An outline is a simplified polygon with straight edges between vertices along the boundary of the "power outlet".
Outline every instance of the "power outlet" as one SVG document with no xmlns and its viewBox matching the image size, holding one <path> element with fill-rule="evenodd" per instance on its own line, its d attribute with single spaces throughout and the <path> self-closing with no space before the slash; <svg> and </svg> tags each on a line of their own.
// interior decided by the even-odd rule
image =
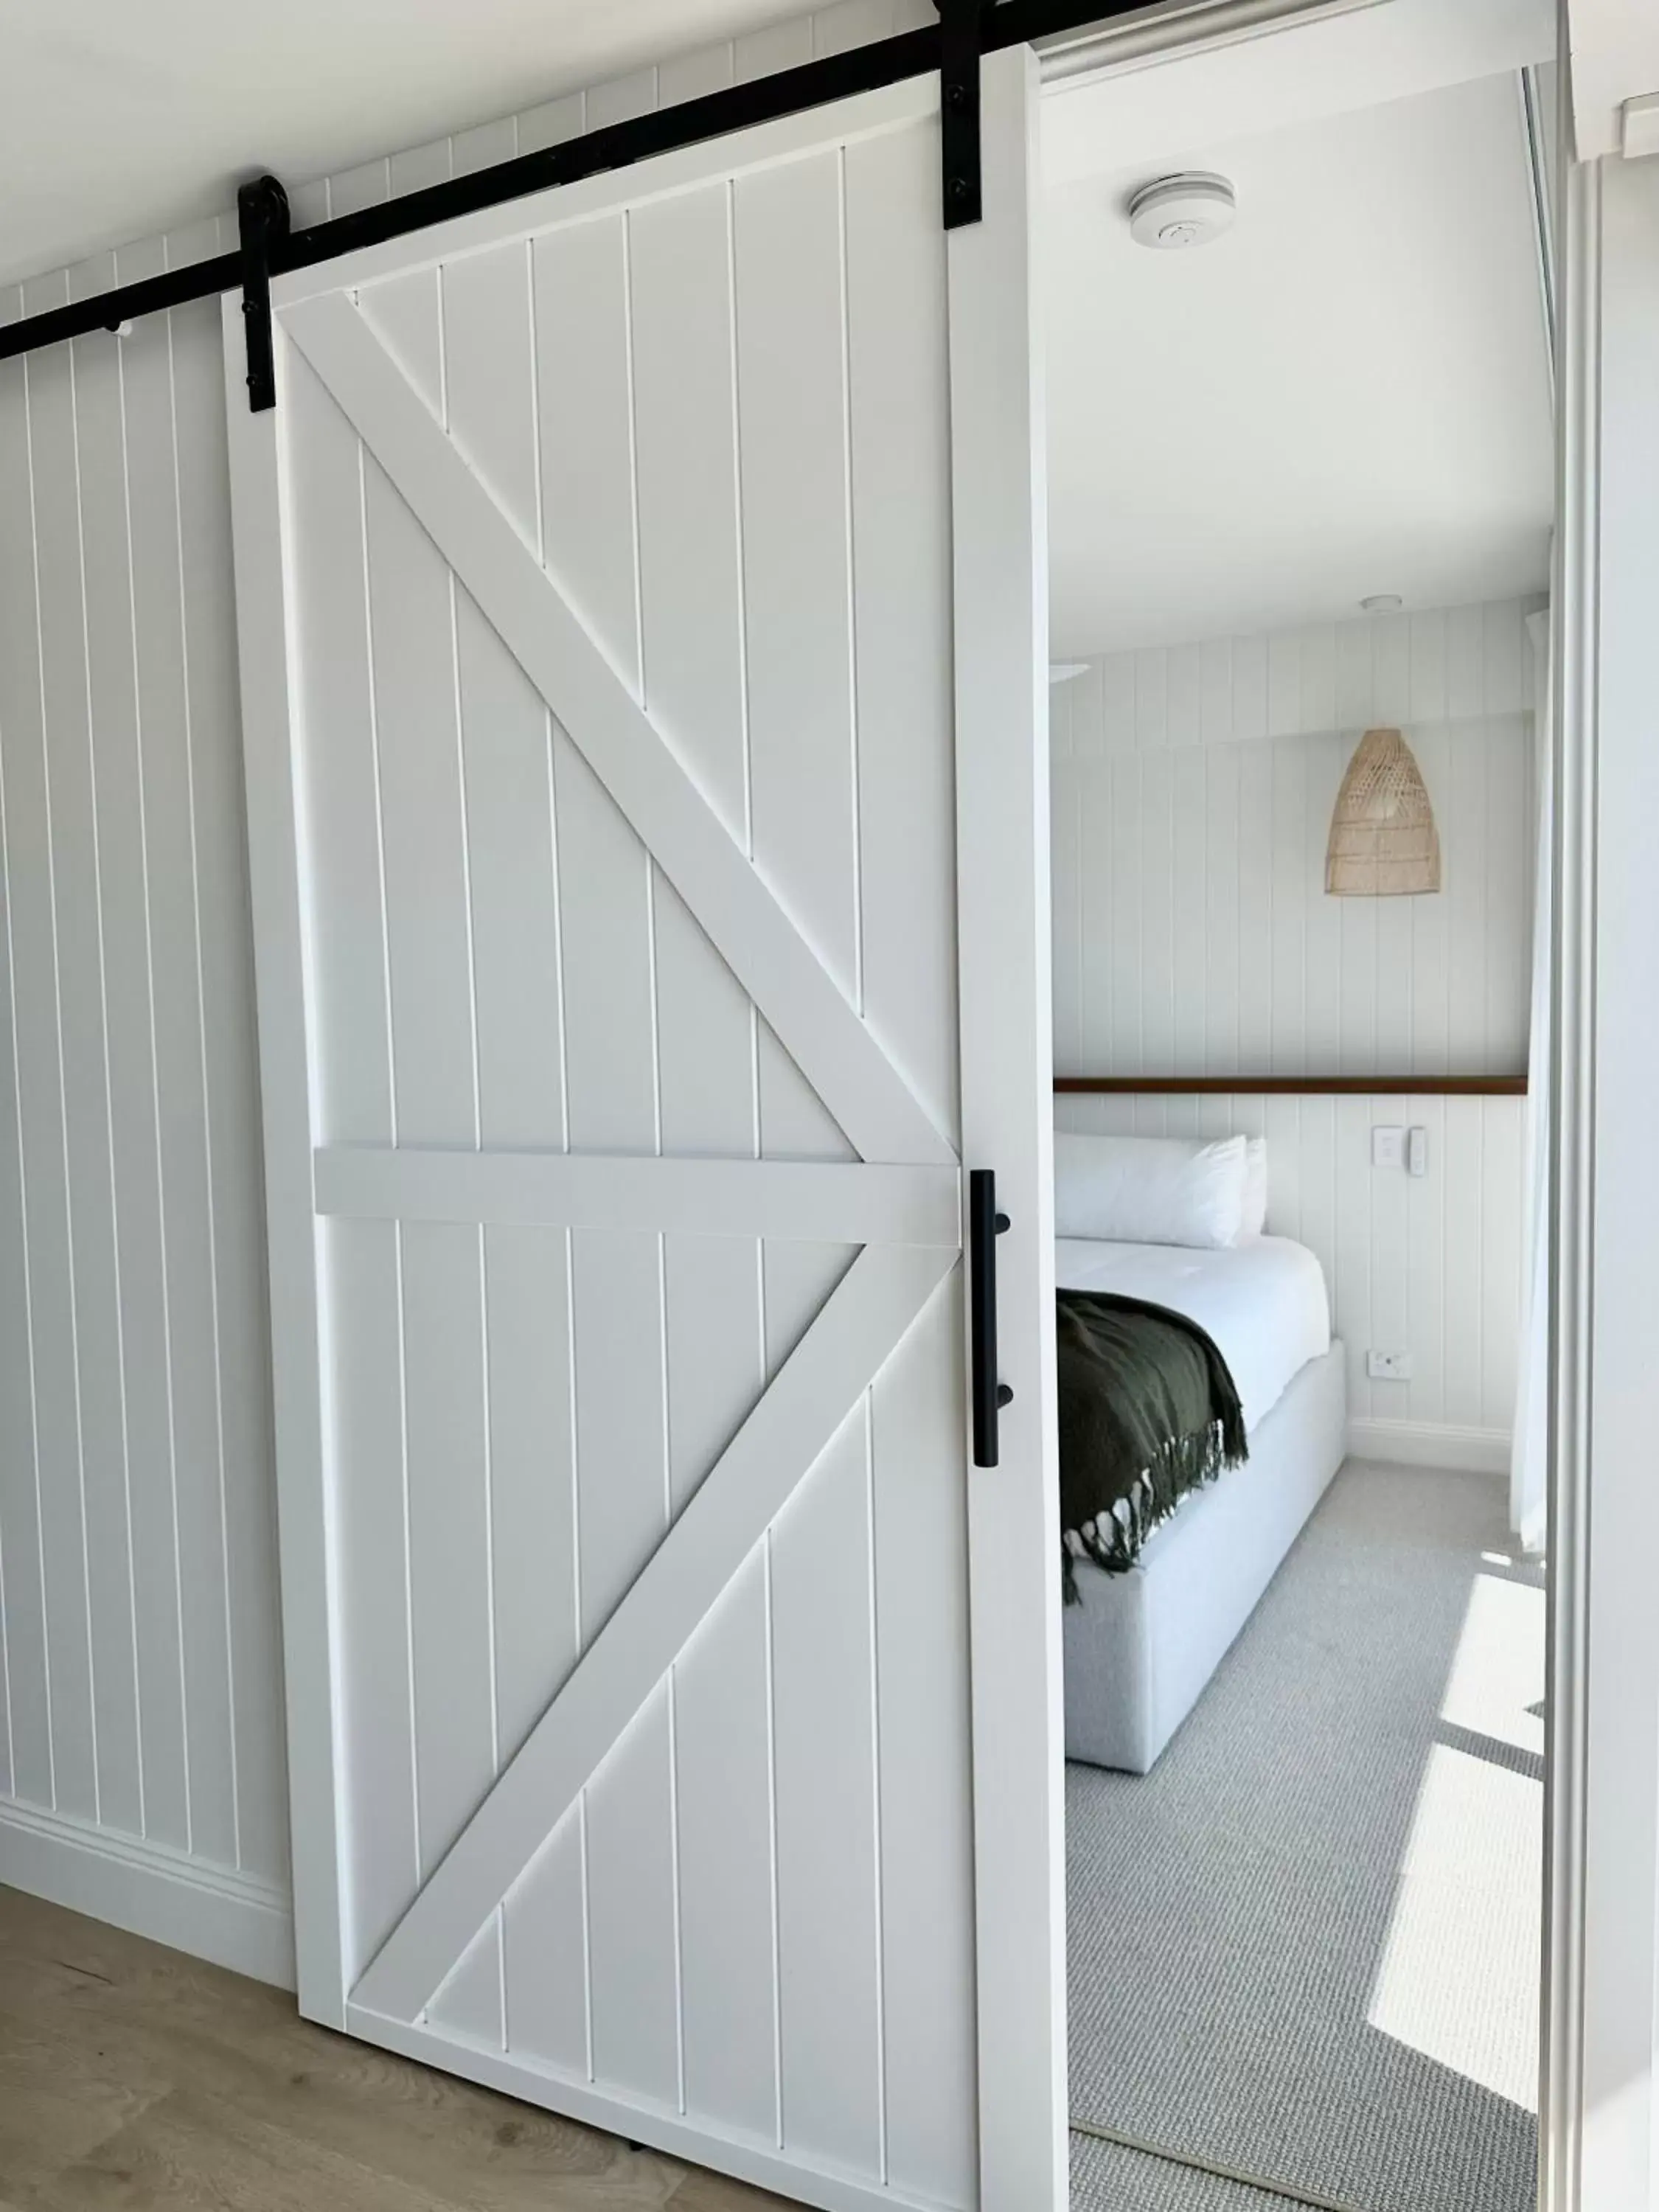
<svg viewBox="0 0 1659 2212">
<path fill-rule="evenodd" d="M 1371 1350 L 1367 1353 L 1367 1374 L 1371 1380 L 1407 1381 L 1411 1379 L 1413 1371 L 1412 1354 L 1407 1351 L 1388 1352 Z"/>
</svg>

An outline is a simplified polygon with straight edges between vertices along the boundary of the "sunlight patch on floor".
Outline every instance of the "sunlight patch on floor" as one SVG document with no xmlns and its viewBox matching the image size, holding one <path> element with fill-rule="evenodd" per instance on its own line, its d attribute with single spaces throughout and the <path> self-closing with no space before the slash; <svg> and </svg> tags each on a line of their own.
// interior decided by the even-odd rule
<svg viewBox="0 0 1659 2212">
<path fill-rule="evenodd" d="M 1542 1757 L 1545 1725 L 1539 1711 L 1545 1689 L 1546 1593 L 1540 1587 L 1483 1574 L 1476 1578 L 1449 1677 L 1442 1712 L 1443 1722 Z"/>
<path fill-rule="evenodd" d="M 1442 1721 L 1467 1736 L 1488 1740 L 1496 1756 L 1443 1742 L 1432 1747 L 1420 1787 L 1387 1939 L 1368 2010 L 1370 2026 L 1529 2112 L 1536 2110 L 1542 1857 L 1542 1784 L 1536 1772 L 1501 1762 L 1504 1752 L 1542 1754 L 1542 1723 L 1535 1712 L 1543 1692 L 1544 1599 L 1541 1589 L 1483 1575 L 1474 1587 L 1449 1678 Z"/>
</svg>

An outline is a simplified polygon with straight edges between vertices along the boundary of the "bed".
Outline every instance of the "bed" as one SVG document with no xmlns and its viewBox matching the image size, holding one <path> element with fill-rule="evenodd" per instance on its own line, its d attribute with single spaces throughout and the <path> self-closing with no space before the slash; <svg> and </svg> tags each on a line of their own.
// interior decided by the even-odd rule
<svg viewBox="0 0 1659 2212">
<path fill-rule="evenodd" d="M 1146 1773 L 1193 1707 L 1328 1486 L 1345 1454 L 1346 1394 L 1343 1348 L 1332 1339 L 1325 1279 L 1314 1255 L 1291 1239 L 1261 1235 L 1220 1249 L 1059 1238 L 1055 1276 L 1060 1287 L 1117 1293 L 1181 1311 L 1206 1329 L 1224 1357 L 1239 1393 L 1249 1443 L 1249 1460 L 1188 1497 L 1146 1540 L 1133 1567 L 1109 1574 L 1086 1559 L 1075 1562 L 1077 1601 L 1063 1608 L 1066 1756 L 1089 1764 Z"/>
</svg>

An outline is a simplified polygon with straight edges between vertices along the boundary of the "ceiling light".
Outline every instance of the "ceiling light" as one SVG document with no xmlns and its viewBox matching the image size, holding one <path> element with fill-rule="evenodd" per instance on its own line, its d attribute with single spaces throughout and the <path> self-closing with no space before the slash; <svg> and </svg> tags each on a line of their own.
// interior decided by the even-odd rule
<svg viewBox="0 0 1659 2212">
<path fill-rule="evenodd" d="M 1133 196 L 1128 207 L 1131 234 L 1138 243 L 1158 249 L 1178 250 L 1207 244 L 1222 234 L 1233 222 L 1236 207 L 1234 188 L 1226 178 L 1210 173 L 1187 173 L 1157 179 L 1140 187 Z"/>
<path fill-rule="evenodd" d="M 1404 602 L 1401 595 L 1391 593 L 1379 593 L 1363 598 L 1359 603 L 1362 611 L 1372 615 L 1396 612 L 1402 609 Z"/>
</svg>

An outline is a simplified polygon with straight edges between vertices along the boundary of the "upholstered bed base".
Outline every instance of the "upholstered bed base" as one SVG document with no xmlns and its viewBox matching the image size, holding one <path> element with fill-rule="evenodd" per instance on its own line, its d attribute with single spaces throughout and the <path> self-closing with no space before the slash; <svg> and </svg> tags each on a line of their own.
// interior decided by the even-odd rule
<svg viewBox="0 0 1659 2212">
<path fill-rule="evenodd" d="M 1193 1497 L 1149 1540 L 1135 1568 L 1113 1576 L 1085 1561 L 1076 1566 L 1079 1602 L 1063 1608 L 1066 1757 L 1098 1765 L 1146 1773 L 1188 1713 L 1253 1610 L 1336 1472 L 1346 1451 L 1345 1348 L 1335 1341 L 1328 1354 L 1304 1365 L 1251 1434 L 1249 1462 Z"/>
</svg>

